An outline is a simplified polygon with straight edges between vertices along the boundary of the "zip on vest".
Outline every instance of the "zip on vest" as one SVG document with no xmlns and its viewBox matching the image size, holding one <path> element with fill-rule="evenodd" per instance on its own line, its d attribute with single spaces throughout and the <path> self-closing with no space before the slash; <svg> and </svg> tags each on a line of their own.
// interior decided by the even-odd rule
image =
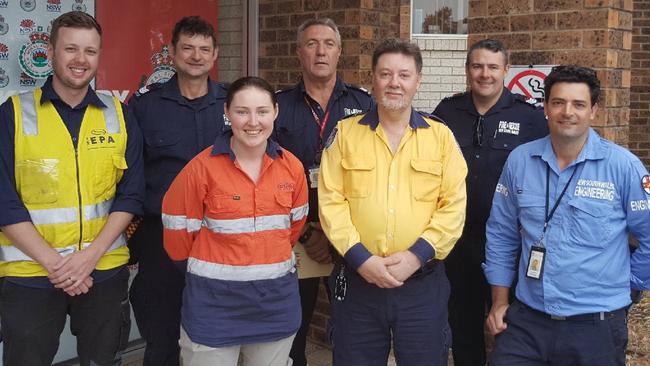
<svg viewBox="0 0 650 366">
<path fill-rule="evenodd" d="M 79 212 L 79 220 L 80 233 L 79 237 L 78 250 L 83 250 L 83 223 L 84 219 L 83 212 L 83 207 L 81 191 L 80 182 L 79 166 L 78 151 L 78 141 L 75 145 L 73 140 L 73 142 L 75 153 L 76 176 L 77 182 L 78 204 Z M 71 138 L 72 140 L 72 135 Z"/>
</svg>

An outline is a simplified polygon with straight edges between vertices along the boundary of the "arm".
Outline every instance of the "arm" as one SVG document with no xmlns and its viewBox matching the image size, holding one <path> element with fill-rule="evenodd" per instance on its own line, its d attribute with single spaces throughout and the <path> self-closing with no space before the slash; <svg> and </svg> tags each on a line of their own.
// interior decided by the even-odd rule
<svg viewBox="0 0 650 366">
<path fill-rule="evenodd" d="M 630 263 L 631 267 L 631 281 L 630 285 L 633 290 L 650 290 L 650 195 L 645 192 L 641 185 L 641 179 L 649 174 L 641 162 L 635 159 L 635 161 L 629 164 L 629 171 L 623 173 L 626 178 L 624 185 L 625 189 L 621 197 L 625 205 L 627 225 L 631 234 L 638 240 L 638 247 L 634 252 L 631 257 Z M 637 204 L 645 200 L 645 205 Z M 634 201 L 634 210 L 632 207 Z"/>
<path fill-rule="evenodd" d="M 345 258 L 346 263 L 360 274 L 365 280 L 378 286 L 387 288 L 401 286 L 402 282 L 395 279 L 388 271 L 387 266 L 398 263 L 398 258 L 384 258 L 371 254 L 360 241 L 360 236 L 353 224 L 350 214 L 349 204 L 343 193 L 343 169 L 341 163 L 341 133 L 337 133 L 333 142 L 323 152 L 321 163 L 318 186 L 319 210 L 320 220 L 323 230 L 336 250 Z"/>
<path fill-rule="evenodd" d="M 491 286 L 492 298 L 492 306 L 486 320 L 486 324 L 490 333 L 494 336 L 504 331 L 507 327 L 507 323 L 504 322 L 504 318 L 509 305 L 508 301 L 509 291 L 509 287 Z"/>
<path fill-rule="evenodd" d="M 297 240 L 307 219 L 307 215 L 309 210 L 308 197 L 308 190 L 305 176 L 302 165 L 296 157 L 293 169 L 294 180 L 296 183 L 293 193 L 293 199 L 291 213 L 291 244 L 295 243 Z"/>
</svg>

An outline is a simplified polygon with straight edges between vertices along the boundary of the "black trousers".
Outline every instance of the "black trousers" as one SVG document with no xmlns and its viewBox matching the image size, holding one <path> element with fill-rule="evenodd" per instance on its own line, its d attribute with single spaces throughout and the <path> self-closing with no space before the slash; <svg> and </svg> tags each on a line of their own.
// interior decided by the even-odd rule
<svg viewBox="0 0 650 366">
<path fill-rule="evenodd" d="M 77 339 L 77 349 L 80 365 L 85 366 L 93 365 L 106 366 L 120 365 L 122 353 L 127 346 L 130 327 L 130 310 L 127 294 L 129 271 L 125 267 L 119 273 L 107 280 L 94 284 L 87 294 L 72 297 L 57 289 L 44 289 L 27 287 L 4 280 L 0 280 L 0 314 L 3 337 L 3 366 L 47 366 L 51 365 L 59 346 L 59 337 L 65 325 L 67 315 L 69 315 L 71 332 Z"/>
<path fill-rule="evenodd" d="M 131 250 L 138 260 L 138 272 L 131 286 L 130 295 L 136 321 L 139 331 L 146 343 L 143 366 L 179 366 L 179 347 L 182 294 L 184 286 L 184 276 L 169 258 L 164 250 L 162 235 L 163 230 L 160 218 L 154 217 L 146 217 L 129 242 Z"/>
<path fill-rule="evenodd" d="M 489 307 L 491 302 L 490 290 L 480 264 L 476 263 L 460 248 L 455 248 L 445 261 L 446 270 L 451 287 L 449 302 L 449 323 L 453 334 L 452 349 L 453 357 L 455 366 L 470 366 L 485 365 L 486 361 L 484 326 L 486 311 Z"/>
</svg>

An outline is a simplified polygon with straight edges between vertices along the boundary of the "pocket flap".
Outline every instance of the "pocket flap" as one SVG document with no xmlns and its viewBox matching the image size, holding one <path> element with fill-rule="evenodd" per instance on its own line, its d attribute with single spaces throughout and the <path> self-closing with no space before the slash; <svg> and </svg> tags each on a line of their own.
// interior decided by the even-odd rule
<svg viewBox="0 0 650 366">
<path fill-rule="evenodd" d="M 145 135 L 145 141 L 147 145 L 157 147 L 169 146 L 177 144 L 181 140 L 181 135 L 178 133 L 171 133 L 167 132 L 165 133 L 156 133 L 149 135 Z"/>
<path fill-rule="evenodd" d="M 352 156 L 350 157 L 346 157 L 342 159 L 342 167 L 347 170 L 367 170 L 367 171 L 375 169 L 375 161 L 362 156 Z"/>
<path fill-rule="evenodd" d="M 440 176 L 442 173 L 442 163 L 437 161 L 417 159 L 412 159 L 411 164 L 412 168 L 417 171 L 431 174 Z"/>
<path fill-rule="evenodd" d="M 530 195 L 524 194 L 520 194 L 518 195 L 517 196 L 517 200 L 519 204 L 519 207 L 544 207 L 545 205 L 545 198 L 541 196 Z"/>
<path fill-rule="evenodd" d="M 293 198 L 291 192 L 276 192 L 275 195 L 276 202 L 282 206 L 282 207 L 291 208 L 292 206 L 292 202 Z"/>
<path fill-rule="evenodd" d="M 601 217 L 605 216 L 612 211 L 612 205 L 592 201 L 588 201 L 583 198 L 573 198 L 567 203 L 572 207 L 581 211 L 585 212 L 590 215 L 594 217 Z"/>
<path fill-rule="evenodd" d="M 113 155 L 112 157 L 113 165 L 117 168 L 121 170 L 125 170 L 129 168 L 126 161 L 125 156 L 121 155 Z"/>
</svg>

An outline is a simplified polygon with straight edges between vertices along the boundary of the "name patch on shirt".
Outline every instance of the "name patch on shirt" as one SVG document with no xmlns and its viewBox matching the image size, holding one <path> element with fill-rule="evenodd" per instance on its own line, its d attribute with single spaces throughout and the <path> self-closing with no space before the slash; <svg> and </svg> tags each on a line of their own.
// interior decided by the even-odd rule
<svg viewBox="0 0 650 366">
<path fill-rule="evenodd" d="M 288 182 L 282 182 L 284 183 L 279 183 L 277 186 L 278 190 L 288 192 L 293 192 L 294 190 L 294 183 Z"/>
<path fill-rule="evenodd" d="M 497 193 L 499 193 L 507 197 L 509 193 L 508 188 L 504 185 L 500 183 L 498 183 L 495 191 Z"/>
<path fill-rule="evenodd" d="M 633 211 L 646 211 L 650 210 L 650 200 L 633 200 L 635 201 L 630 201 L 630 209 Z"/>
<path fill-rule="evenodd" d="M 353 108 L 344 108 L 344 115 L 345 117 L 363 112 L 361 109 Z"/>
<path fill-rule="evenodd" d="M 498 129 L 498 133 L 503 133 L 515 135 L 519 135 L 520 127 L 520 123 L 516 122 L 503 121 L 499 121 Z"/>
<path fill-rule="evenodd" d="M 613 201 L 615 196 L 615 188 L 614 184 L 610 182 L 596 181 L 595 180 L 579 179 L 576 184 L 574 196 L 591 198 L 603 200 Z"/>
</svg>

